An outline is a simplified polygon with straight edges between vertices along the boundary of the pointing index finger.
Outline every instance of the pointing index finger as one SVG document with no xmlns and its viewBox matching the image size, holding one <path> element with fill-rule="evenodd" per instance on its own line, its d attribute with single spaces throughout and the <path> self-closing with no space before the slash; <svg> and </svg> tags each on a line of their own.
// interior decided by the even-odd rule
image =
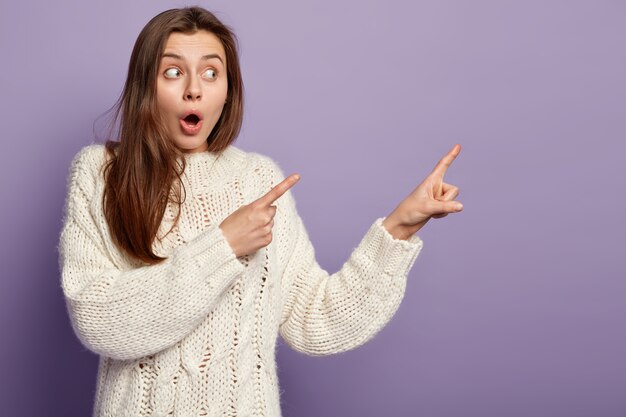
<svg viewBox="0 0 626 417">
<path fill-rule="evenodd" d="M 300 178 L 300 174 L 293 174 L 288 177 L 275 186 L 267 193 L 255 201 L 259 204 L 269 206 L 290 189 L 294 185 L 298 182 Z"/>
<path fill-rule="evenodd" d="M 442 177 L 445 173 L 448 168 L 460 152 L 461 148 L 460 144 L 455 144 L 453 148 L 439 161 L 431 173 Z"/>
</svg>

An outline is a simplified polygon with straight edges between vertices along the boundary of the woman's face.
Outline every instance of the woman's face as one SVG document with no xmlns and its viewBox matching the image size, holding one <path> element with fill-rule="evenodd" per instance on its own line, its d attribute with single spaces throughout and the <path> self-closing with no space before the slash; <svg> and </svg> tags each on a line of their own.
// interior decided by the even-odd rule
<svg viewBox="0 0 626 417">
<path fill-rule="evenodd" d="M 169 35 L 160 64 L 157 82 L 157 103 L 170 137 L 183 152 L 201 152 L 208 148 L 207 138 L 221 115 L 227 95 L 228 86 L 225 51 L 220 41 L 214 34 L 204 30 L 200 30 L 193 34 L 174 32 Z"/>
</svg>

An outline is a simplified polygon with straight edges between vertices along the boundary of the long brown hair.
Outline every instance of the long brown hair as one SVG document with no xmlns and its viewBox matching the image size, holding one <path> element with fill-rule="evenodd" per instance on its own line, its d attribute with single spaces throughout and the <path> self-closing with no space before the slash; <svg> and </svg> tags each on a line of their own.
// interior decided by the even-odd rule
<svg viewBox="0 0 626 417">
<path fill-rule="evenodd" d="M 218 37 L 224 48 L 226 56 L 228 85 L 227 99 L 220 117 L 207 139 L 209 152 L 215 152 L 219 154 L 235 140 L 240 130 L 243 116 L 243 85 L 237 51 L 237 38 L 229 27 L 223 24 L 214 14 L 200 7 L 187 7 L 165 11 L 152 18 L 141 31 L 135 43 L 130 59 L 127 78 L 122 92 L 114 107 L 113 126 L 120 116 L 119 141 L 107 140 L 105 145 L 109 159 L 105 166 L 105 188 L 102 202 L 105 216 L 113 241 L 131 257 L 149 264 L 157 264 L 166 259 L 155 254 L 152 247 L 169 201 L 175 202 L 179 208 L 174 225 L 178 222 L 180 215 L 182 176 L 185 167 L 185 158 L 168 136 L 164 124 L 160 118 L 156 100 L 156 88 L 159 64 L 169 35 L 173 32 L 192 34 L 200 30 L 206 30 Z"/>
</svg>

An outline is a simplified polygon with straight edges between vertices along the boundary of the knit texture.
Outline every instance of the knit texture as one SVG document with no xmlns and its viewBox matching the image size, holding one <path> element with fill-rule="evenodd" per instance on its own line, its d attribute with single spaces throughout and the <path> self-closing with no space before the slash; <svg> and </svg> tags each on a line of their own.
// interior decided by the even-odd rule
<svg viewBox="0 0 626 417">
<path fill-rule="evenodd" d="M 407 240 L 394 239 L 382 224 L 384 216 L 375 220 L 339 271 L 329 275 L 317 262 L 314 251 L 290 190 L 277 200 L 271 243 L 252 254 L 237 258 L 218 225 L 240 206 L 253 202 L 285 178 L 283 171 L 270 157 L 230 146 L 219 156 L 206 152 L 184 155 L 187 165 L 183 178 L 186 195 L 179 222 L 168 235 L 177 213 L 176 205 L 169 203 L 153 248 L 158 255 L 169 257 L 162 264 L 146 266 L 131 258 L 114 245 L 102 209 L 104 182 L 102 169 L 107 154 L 102 144 L 89 144 L 73 157 L 69 174 L 63 224 L 58 246 L 62 288 L 72 327 L 79 340 L 89 350 L 100 355 L 93 417 L 182 416 L 281 416 L 280 399 L 275 360 L 276 341 L 279 334 L 291 348 L 309 355 L 328 355 L 351 350 L 367 342 L 389 322 L 402 301 L 409 272 L 424 244 L 416 234 Z"/>
</svg>

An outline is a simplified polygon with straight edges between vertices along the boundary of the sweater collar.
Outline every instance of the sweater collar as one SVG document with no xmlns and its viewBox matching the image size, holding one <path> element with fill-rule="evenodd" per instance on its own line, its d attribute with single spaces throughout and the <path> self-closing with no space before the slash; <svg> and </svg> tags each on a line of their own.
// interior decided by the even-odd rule
<svg viewBox="0 0 626 417">
<path fill-rule="evenodd" d="M 199 174 L 207 174 L 209 169 L 216 174 L 220 176 L 238 169 L 244 161 L 246 156 L 246 152 L 231 144 L 220 153 L 204 151 L 203 152 L 187 153 L 183 154 L 186 163 L 186 167 L 185 171 L 192 176 Z"/>
</svg>

